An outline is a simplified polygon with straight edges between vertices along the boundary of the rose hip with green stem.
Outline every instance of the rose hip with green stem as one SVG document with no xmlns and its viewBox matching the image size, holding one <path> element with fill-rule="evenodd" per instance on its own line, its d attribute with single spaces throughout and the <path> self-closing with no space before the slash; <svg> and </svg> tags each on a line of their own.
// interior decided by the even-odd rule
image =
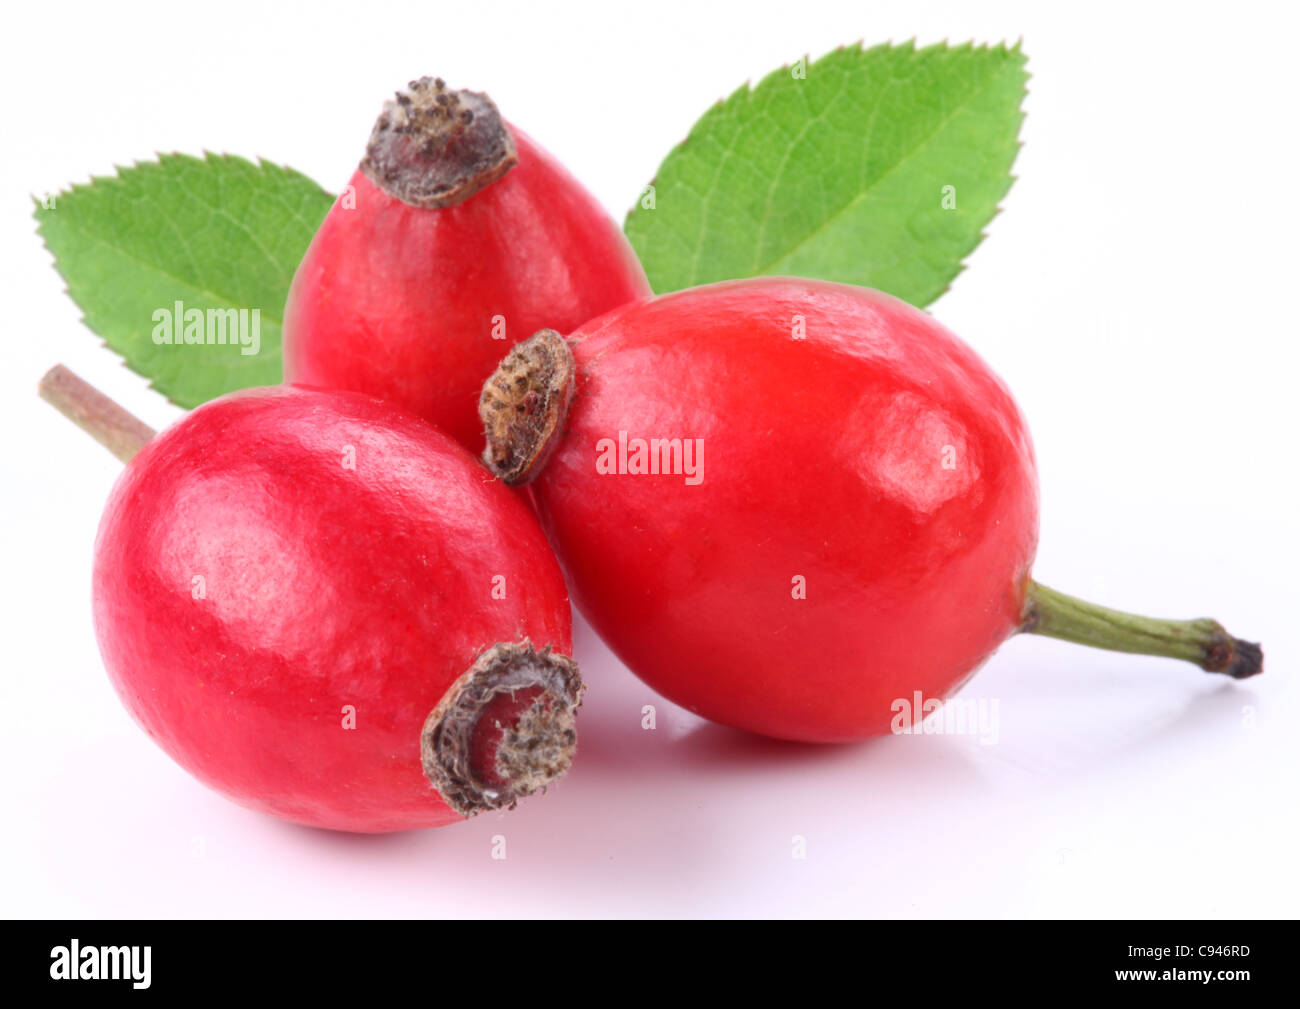
<svg viewBox="0 0 1300 1009">
<path fill-rule="evenodd" d="M 928 315 L 878 291 L 807 280 L 767 278 L 698 287 L 616 310 L 579 328 L 568 341 L 546 332 L 516 347 L 484 388 L 480 409 L 489 434 L 485 459 L 507 482 L 528 484 L 580 610 L 630 668 L 667 697 L 712 720 L 769 735 L 812 742 L 852 740 L 890 731 L 898 700 L 949 697 L 1007 638 L 1021 631 L 1045 634 L 1106 648 L 1188 659 L 1208 670 L 1244 678 L 1263 668 L 1259 646 L 1231 637 L 1214 620 L 1168 621 L 1137 617 L 1078 601 L 1034 583 L 1030 575 L 1038 534 L 1037 477 L 1028 428 L 1007 388 L 973 352 Z"/>
<path fill-rule="evenodd" d="M 128 710 L 165 751 L 200 780 L 243 805 L 301 824 L 372 833 L 446 824 L 481 810 L 507 807 L 566 772 L 576 745 L 574 716 L 582 684 L 570 658 L 570 611 L 561 573 L 529 509 L 456 444 L 420 420 L 365 395 L 281 387 L 243 390 L 205 404 L 157 436 L 64 370 L 56 369 L 43 381 L 42 393 L 129 462 L 105 508 L 96 545 L 93 586 L 96 633 L 110 678 Z"/>
</svg>

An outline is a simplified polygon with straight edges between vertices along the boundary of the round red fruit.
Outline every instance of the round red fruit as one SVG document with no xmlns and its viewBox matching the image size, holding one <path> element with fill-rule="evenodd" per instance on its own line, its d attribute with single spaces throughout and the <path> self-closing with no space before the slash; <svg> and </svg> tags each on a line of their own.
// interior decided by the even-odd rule
<svg viewBox="0 0 1300 1009">
<path fill-rule="evenodd" d="M 174 759 L 203 782 L 245 805 L 297 823 L 372 833 L 445 824 L 482 809 L 506 807 L 565 772 L 575 745 L 573 718 L 581 687 L 570 653 L 570 613 L 562 575 L 530 510 L 457 445 L 422 422 L 368 396 L 282 387 L 242 391 L 204 405 L 148 443 L 121 476 L 104 513 L 94 557 L 94 615 L 99 643 L 113 683 L 130 712 Z"/>
<path fill-rule="evenodd" d="M 612 312 L 573 333 L 571 344 L 544 334 L 517 348 L 483 392 L 491 463 L 510 480 L 530 477 L 537 508 L 568 573 L 576 604 L 626 664 L 667 697 L 712 720 L 778 737 L 816 741 L 853 740 L 889 730 L 897 698 L 942 698 L 951 692 L 1019 625 L 1037 534 L 1036 466 L 1024 421 L 1007 389 L 976 355 L 929 316 L 879 291 L 803 280 L 760 279 L 692 289 Z M 514 409 L 530 396 L 531 411 Z"/>
</svg>

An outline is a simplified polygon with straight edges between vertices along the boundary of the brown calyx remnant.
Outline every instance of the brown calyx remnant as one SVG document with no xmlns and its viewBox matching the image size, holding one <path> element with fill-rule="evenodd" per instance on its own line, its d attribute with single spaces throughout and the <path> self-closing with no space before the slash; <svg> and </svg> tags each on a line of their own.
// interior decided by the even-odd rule
<svg viewBox="0 0 1300 1009">
<path fill-rule="evenodd" d="M 420 208 L 436 208 L 456 205 L 505 175 L 518 162 L 514 142 L 494 103 L 485 93 L 449 90 L 441 78 L 421 77 L 386 103 L 375 124 L 360 168 L 373 183 L 398 200 Z"/>
<path fill-rule="evenodd" d="M 574 660 L 552 652 L 549 645 L 538 652 L 527 640 L 519 643 L 500 643 L 484 651 L 456 682 L 429 715 L 421 732 L 421 756 L 424 773 L 451 808 L 467 817 L 489 809 L 513 808 L 519 799 L 536 792 L 568 772 L 576 749 L 575 717 L 584 687 Z M 501 695 L 537 688 L 538 698 L 510 726 L 502 726 L 491 777 L 474 766 L 474 739 L 480 716 Z"/>
<path fill-rule="evenodd" d="M 479 413 L 484 425 L 487 444 L 482 457 L 490 470 L 507 484 L 520 485 L 530 482 L 541 470 L 557 444 L 575 392 L 576 365 L 569 344 L 555 330 L 543 330 L 515 346 L 485 384 L 480 398 Z"/>
</svg>

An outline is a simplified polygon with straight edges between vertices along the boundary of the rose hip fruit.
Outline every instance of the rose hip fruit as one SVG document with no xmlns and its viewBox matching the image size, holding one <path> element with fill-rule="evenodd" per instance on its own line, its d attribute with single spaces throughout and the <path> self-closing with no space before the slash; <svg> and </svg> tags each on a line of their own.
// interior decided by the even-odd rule
<svg viewBox="0 0 1300 1009">
<path fill-rule="evenodd" d="M 334 204 L 314 238 L 294 278 L 286 307 L 283 338 L 286 379 L 300 384 L 372 393 L 425 418 L 476 452 L 482 441 L 475 405 L 480 388 L 510 346 L 544 326 L 566 332 L 601 313 L 651 293 L 632 247 L 598 203 L 557 161 L 520 130 L 504 121 L 487 95 L 447 89 L 441 80 L 422 78 L 384 107 L 347 193 Z"/>
<path fill-rule="evenodd" d="M 577 744 L 573 719 L 582 688 L 571 651 L 570 611 L 562 574 L 528 506 L 448 437 L 383 402 L 356 394 L 283 388 L 244 390 L 203 405 L 144 446 L 125 469 L 106 506 L 96 545 L 93 586 L 96 633 L 110 677 L 128 709 L 160 746 L 198 779 L 242 804 L 300 824 L 373 833 L 446 824 L 481 810 L 507 807 L 565 773 Z M 95 402 L 76 390 L 63 401 Z"/>
<path fill-rule="evenodd" d="M 951 695 L 1010 635 L 1026 630 L 1113 649 L 1178 657 L 1239 678 L 1261 670 L 1259 646 L 1232 638 L 1215 621 L 1153 621 L 1087 604 L 1038 585 L 1029 577 L 1039 531 L 1036 470 L 1028 429 L 1007 388 L 973 352 L 928 315 L 877 291 L 805 280 L 766 278 L 711 285 L 620 308 L 578 329 L 569 340 L 543 332 L 514 348 L 484 389 L 480 407 L 489 438 L 485 459 L 507 482 L 528 484 L 581 612 L 631 669 L 670 699 L 714 721 L 777 737 L 810 741 L 848 741 L 890 731 L 902 701 Z"/>
</svg>

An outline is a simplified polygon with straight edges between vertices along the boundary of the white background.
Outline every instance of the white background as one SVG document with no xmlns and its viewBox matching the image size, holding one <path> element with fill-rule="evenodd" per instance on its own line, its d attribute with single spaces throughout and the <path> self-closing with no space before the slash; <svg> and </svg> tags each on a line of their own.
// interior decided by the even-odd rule
<svg viewBox="0 0 1300 1009">
<path fill-rule="evenodd" d="M 17 5 L 6 13 L 0 88 L 0 275 L 4 283 L 0 418 L 3 484 L 0 673 L 0 912 L 7 916 L 495 916 L 536 915 L 1283 916 L 1298 908 L 1296 642 L 1297 264 L 1296 17 L 1288 4 L 1152 5 L 749 3 L 306 5 Z M 652 695 L 580 625 L 576 652 L 591 686 L 580 724 L 581 755 L 569 778 L 513 813 L 433 831 L 363 838 L 292 827 L 240 809 L 191 781 L 132 724 L 107 683 L 90 628 L 89 577 L 93 535 L 117 462 L 34 396 L 38 375 L 62 360 L 156 426 L 180 415 L 85 330 L 33 228 L 30 198 L 161 150 L 226 151 L 289 163 L 335 190 L 349 177 L 382 98 L 424 72 L 491 93 L 504 113 L 556 153 L 620 219 L 669 148 L 716 98 L 807 52 L 915 36 L 924 42 L 1024 40 L 1032 74 L 1017 181 L 966 271 L 931 311 L 978 349 L 1015 390 L 1035 434 L 1042 479 L 1041 579 L 1057 588 L 1158 616 L 1212 616 L 1267 647 L 1268 673 L 1240 686 L 1177 662 L 1100 653 L 1044 639 L 1011 640 L 963 693 L 998 703 L 998 738 L 911 736 L 834 749 L 778 744 L 705 724 Z M 640 730 L 644 703 L 659 704 L 658 730 Z M 507 837 L 507 859 L 489 857 L 496 834 Z M 793 835 L 807 838 L 807 859 L 792 858 Z"/>
</svg>

